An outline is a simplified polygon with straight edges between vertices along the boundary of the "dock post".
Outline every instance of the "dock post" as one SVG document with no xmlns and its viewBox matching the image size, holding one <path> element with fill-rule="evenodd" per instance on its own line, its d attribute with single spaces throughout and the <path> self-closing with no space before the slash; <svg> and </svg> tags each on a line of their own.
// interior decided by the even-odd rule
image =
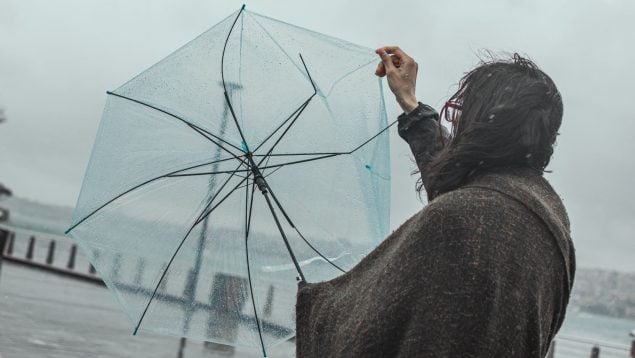
<svg viewBox="0 0 635 358">
<path fill-rule="evenodd" d="M 186 338 L 182 337 L 180 339 L 179 348 L 177 356 L 179 358 L 183 358 L 184 356 L 184 351 L 186 344 Z"/>
<path fill-rule="evenodd" d="M 7 247 L 5 253 L 6 251 L 7 256 L 12 256 L 13 252 L 14 243 L 15 239 L 15 232 L 11 232 L 9 236 L 8 241 Z"/>
<path fill-rule="evenodd" d="M 0 230 L 0 256 L 4 255 L 6 244 L 7 246 L 10 240 L 11 234 L 9 231 L 8 231 L 1 229 Z"/>
<path fill-rule="evenodd" d="M 273 307 L 274 290 L 274 286 L 270 285 L 267 292 L 266 302 L 264 307 L 263 310 L 263 314 L 266 318 L 267 317 L 271 316 Z"/>
<path fill-rule="evenodd" d="M 168 271 L 163 278 L 164 279 L 160 281 L 159 286 L 159 291 L 163 292 L 166 291 L 168 280 L 169 275 L 169 271 Z"/>
<path fill-rule="evenodd" d="M 34 255 L 35 238 L 34 236 L 30 236 L 26 254 L 26 259 L 28 260 L 32 260 Z"/>
<path fill-rule="evenodd" d="M 633 339 L 631 343 L 630 356 L 631 358 L 635 358 L 635 339 Z"/>
<path fill-rule="evenodd" d="M 596 345 L 592 347 L 590 358 L 599 358 L 600 354 L 600 350 L 599 346 Z"/>
<path fill-rule="evenodd" d="M 76 243 L 71 246 L 68 262 L 67 265 L 67 269 L 72 270 L 74 269 L 75 265 L 75 261 L 77 249 Z"/>
<path fill-rule="evenodd" d="M 10 232 L 5 230 L 0 229 L 0 272 L 1 274 L 1 270 L 3 258 L 5 250 L 5 246 L 10 239 Z"/>
<path fill-rule="evenodd" d="M 46 264 L 48 265 L 52 265 L 54 260 L 54 255 L 55 247 L 56 245 L 55 240 L 51 240 L 49 243 L 48 251 L 46 259 Z"/>
<path fill-rule="evenodd" d="M 137 264 L 136 270 L 136 274 L 134 279 L 134 283 L 137 285 L 141 285 L 145 267 L 145 260 L 143 257 L 139 257 Z"/>
</svg>

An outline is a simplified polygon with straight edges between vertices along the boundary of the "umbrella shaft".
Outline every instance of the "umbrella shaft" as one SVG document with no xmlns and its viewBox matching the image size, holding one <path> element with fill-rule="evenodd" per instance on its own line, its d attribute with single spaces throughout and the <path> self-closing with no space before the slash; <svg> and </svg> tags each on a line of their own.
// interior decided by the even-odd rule
<svg viewBox="0 0 635 358">
<path fill-rule="evenodd" d="M 249 159 L 250 168 L 254 176 L 254 181 L 255 183 L 258 187 L 260 191 L 264 194 L 268 192 L 267 188 L 268 188 L 267 184 L 260 170 L 255 162 L 251 153 L 248 153 L 247 155 L 248 161 Z"/>
<path fill-rule="evenodd" d="M 269 191 L 268 189 L 268 185 L 254 160 L 252 155 L 248 152 L 247 157 L 250 164 L 250 168 L 254 176 L 254 182 L 262 193 L 266 200 L 276 224 L 283 239 L 285 245 L 297 270 L 301 280 L 305 282 L 305 278 L 298 262 L 295 256 L 277 216 L 274 208 L 268 195 Z"/>
<path fill-rule="evenodd" d="M 290 255 L 294 265 L 300 277 L 300 281 L 306 281 L 302 271 L 293 251 L 291 248 L 287 238 L 277 216 L 274 209 L 267 192 L 265 191 L 263 194 L 266 200 L 274 219 L 277 226 L 283 239 L 285 245 Z"/>
</svg>

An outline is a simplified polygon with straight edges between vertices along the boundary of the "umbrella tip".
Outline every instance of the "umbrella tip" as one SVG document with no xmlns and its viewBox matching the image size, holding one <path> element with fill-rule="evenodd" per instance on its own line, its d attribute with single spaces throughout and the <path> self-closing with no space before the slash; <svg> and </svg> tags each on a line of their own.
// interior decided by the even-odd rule
<svg viewBox="0 0 635 358">
<path fill-rule="evenodd" d="M 245 9 L 246 5 L 247 4 L 243 4 L 241 8 L 241 11 Z"/>
</svg>

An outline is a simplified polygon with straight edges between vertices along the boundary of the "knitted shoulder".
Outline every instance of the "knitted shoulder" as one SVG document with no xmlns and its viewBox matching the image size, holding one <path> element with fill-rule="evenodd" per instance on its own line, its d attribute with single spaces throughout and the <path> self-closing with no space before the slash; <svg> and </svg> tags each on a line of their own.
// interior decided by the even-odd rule
<svg viewBox="0 0 635 358">
<path fill-rule="evenodd" d="M 427 210 L 433 215 L 450 216 L 478 216 L 487 215 L 506 216 L 510 208 L 518 209 L 519 203 L 511 197 L 500 192 L 486 188 L 474 187 L 463 187 L 441 195 L 429 203 Z"/>
</svg>

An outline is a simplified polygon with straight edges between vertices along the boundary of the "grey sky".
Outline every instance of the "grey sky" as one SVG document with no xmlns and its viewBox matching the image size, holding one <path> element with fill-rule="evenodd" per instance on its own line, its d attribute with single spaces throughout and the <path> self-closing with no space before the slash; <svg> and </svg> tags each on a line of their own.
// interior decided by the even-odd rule
<svg viewBox="0 0 635 358">
<path fill-rule="evenodd" d="M 250 10 L 373 48 L 389 44 L 398 44 L 416 58 L 420 65 L 418 97 L 438 108 L 452 91 L 461 75 L 476 64 L 479 49 L 526 53 L 552 76 L 564 97 L 565 116 L 549 179 L 564 199 L 571 218 L 580 266 L 635 271 L 635 190 L 632 184 L 634 174 L 635 120 L 630 109 L 635 51 L 631 43 L 635 37 L 635 1 L 498 0 L 485 2 L 465 1 L 399 1 L 371 3 L 367 1 L 255 1 L 246 4 Z M 105 91 L 115 88 L 239 8 L 242 1 L 186 1 L 60 0 L 1 0 L 0 5 L 0 107 L 5 108 L 8 121 L 0 126 L 0 181 L 12 189 L 16 195 L 54 204 L 74 205 L 105 100 Z M 422 207 L 413 191 L 415 179 L 408 174 L 414 168 L 407 148 L 392 131 L 391 135 L 393 167 L 393 199 L 391 219 L 393 228 Z M 386 99 L 389 116 L 393 119 L 400 111 L 388 93 Z"/>
</svg>

